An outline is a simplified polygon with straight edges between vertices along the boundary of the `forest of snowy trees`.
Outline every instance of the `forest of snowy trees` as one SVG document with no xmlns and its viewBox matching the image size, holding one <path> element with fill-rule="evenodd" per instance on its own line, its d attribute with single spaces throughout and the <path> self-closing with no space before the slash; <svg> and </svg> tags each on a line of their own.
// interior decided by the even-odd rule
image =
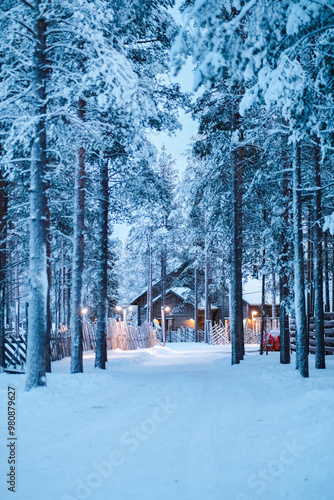
<svg viewBox="0 0 334 500">
<path fill-rule="evenodd" d="M 224 290 L 230 292 L 230 319 L 232 343 L 232 364 L 239 364 L 244 355 L 242 304 L 242 280 L 256 272 L 265 277 L 278 276 L 280 301 L 281 363 L 290 363 L 289 317 L 294 316 L 296 324 L 297 367 L 302 377 L 308 377 L 308 318 L 315 317 L 316 339 L 315 368 L 325 368 L 324 311 L 334 311 L 333 167 L 334 57 L 334 7 L 330 0 L 221 0 L 185 0 L 180 7 L 184 21 L 178 26 L 173 17 L 174 0 L 1 0 L 0 11 L 0 364 L 5 367 L 4 348 L 6 329 L 28 327 L 28 348 L 26 368 L 26 389 L 46 384 L 46 372 L 51 371 L 49 345 L 51 328 L 60 324 L 71 328 L 71 373 L 82 372 L 82 307 L 88 307 L 91 319 L 97 321 L 96 367 L 105 369 L 107 316 L 112 316 L 119 301 L 127 301 L 159 279 L 163 284 L 166 273 L 180 265 L 195 277 L 200 295 L 205 301 L 205 320 L 209 317 L 210 298 Z M 158 151 L 151 139 L 152 132 L 178 133 L 180 109 L 189 112 L 198 124 L 198 131 L 187 148 L 187 169 L 179 176 L 172 156 L 164 147 Z M 192 60 L 194 94 L 183 93 L 171 76 Z M 116 222 L 130 225 L 128 240 L 123 244 L 112 234 Z M 163 306 L 165 288 L 161 292 Z"/>
</svg>

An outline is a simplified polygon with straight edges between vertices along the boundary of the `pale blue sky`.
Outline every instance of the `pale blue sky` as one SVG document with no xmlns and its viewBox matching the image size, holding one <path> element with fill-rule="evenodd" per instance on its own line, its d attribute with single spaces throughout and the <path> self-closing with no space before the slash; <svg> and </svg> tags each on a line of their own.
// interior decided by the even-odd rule
<svg viewBox="0 0 334 500">
<path fill-rule="evenodd" d="M 176 162 L 175 166 L 181 174 L 184 170 L 187 162 L 185 154 L 191 143 L 191 137 L 197 133 L 197 123 L 192 120 L 191 116 L 183 111 L 180 111 L 179 116 L 180 122 L 182 126 L 182 130 L 178 130 L 176 134 L 171 136 L 163 132 L 161 133 L 150 133 L 150 138 L 159 151 L 162 145 L 164 144 L 168 153 L 170 153 Z M 184 66 L 176 77 L 169 76 L 171 81 L 179 83 L 183 92 L 192 92 L 193 81 L 192 64 L 190 60 Z M 126 224 L 116 224 L 114 230 L 114 235 L 124 241 L 127 236 L 129 228 Z M 178 10 L 178 6 L 181 2 L 180 0 L 176 0 L 176 6 L 173 10 L 173 14 L 177 22 L 182 23 L 182 17 Z"/>
</svg>

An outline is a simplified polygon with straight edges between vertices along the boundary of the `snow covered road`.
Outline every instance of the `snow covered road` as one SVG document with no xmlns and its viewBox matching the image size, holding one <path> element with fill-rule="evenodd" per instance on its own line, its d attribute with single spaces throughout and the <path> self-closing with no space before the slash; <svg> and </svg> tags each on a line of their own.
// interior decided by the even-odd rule
<svg viewBox="0 0 334 500">
<path fill-rule="evenodd" d="M 127 352 L 111 351 L 106 372 L 94 370 L 94 353 L 85 353 L 85 374 L 69 375 L 69 359 L 53 363 L 53 373 L 48 376 L 48 386 L 28 393 L 23 391 L 23 377 L 0 375 L 1 401 L 6 401 L 8 383 L 14 384 L 17 390 L 17 493 L 7 492 L 5 475 L 7 471 L 6 426 L 6 405 L 1 405 L 1 472 L 0 497 L 21 500 L 110 500 L 210 500 L 293 499 L 330 500 L 334 498 L 334 436 L 334 361 L 327 359 L 327 371 L 311 370 L 311 379 L 301 379 L 294 367 L 294 358 L 290 366 L 279 365 L 279 352 L 260 357 L 257 353 L 249 353 L 240 365 L 231 367 L 229 348 L 197 344 L 169 344 L 165 350 L 161 347 Z"/>
</svg>

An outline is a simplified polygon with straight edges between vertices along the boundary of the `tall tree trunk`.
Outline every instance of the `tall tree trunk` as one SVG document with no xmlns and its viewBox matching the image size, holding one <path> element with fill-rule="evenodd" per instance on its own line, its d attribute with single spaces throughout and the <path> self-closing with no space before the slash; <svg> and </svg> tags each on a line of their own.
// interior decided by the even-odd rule
<svg viewBox="0 0 334 500">
<path fill-rule="evenodd" d="M 243 316 L 242 287 L 242 209 L 243 211 L 242 200 L 243 170 L 243 147 L 239 146 L 233 151 L 234 163 L 232 171 L 233 226 L 232 231 L 232 262 L 231 269 L 232 273 L 231 282 L 231 312 L 230 316 L 231 324 L 232 354 L 232 364 L 237 364 L 243 359 L 244 349 Z M 241 119 L 240 114 L 234 109 L 233 130 L 237 130 Z M 238 100 L 235 105 L 237 109 Z"/>
<path fill-rule="evenodd" d="M 76 373 L 83 372 L 83 327 L 82 304 L 82 278 L 84 267 L 84 231 L 85 227 L 84 223 L 85 201 L 85 148 L 83 142 L 79 149 L 78 160 L 75 166 L 74 206 L 74 222 L 73 245 L 72 293 L 71 332 L 71 373 Z M 78 100 L 78 114 L 80 119 L 84 122 L 85 116 L 86 102 L 82 99 Z"/>
<path fill-rule="evenodd" d="M 265 274 L 262 274 L 262 280 L 261 301 L 261 319 L 260 340 L 260 355 L 264 354 L 263 353 L 264 332 L 265 330 L 265 280 L 266 278 Z M 263 258 L 262 262 L 264 268 L 265 262 L 265 249 L 263 249 Z"/>
<path fill-rule="evenodd" d="M 325 312 L 330 312 L 330 306 L 329 285 L 329 269 L 328 248 L 328 232 L 325 232 L 324 237 L 324 267 L 325 289 Z M 320 163 L 320 158 L 319 161 Z"/>
<path fill-rule="evenodd" d="M 315 367 L 319 369 L 325 369 L 325 353 L 324 330 L 323 283 L 322 252 L 322 204 L 321 181 L 321 175 L 320 150 L 319 139 L 317 138 L 314 153 L 315 151 L 315 170 L 314 168 L 315 180 L 314 209 L 314 284 L 315 296 L 315 334 L 316 342 L 315 363 Z M 329 304 L 329 296 L 328 299 L 328 306 Z"/>
<path fill-rule="evenodd" d="M 287 231 L 289 223 L 289 192 L 289 173 L 290 165 L 288 161 L 288 157 L 285 145 L 283 151 L 284 166 L 282 186 L 282 194 L 284 198 L 284 208 L 282 224 L 283 228 L 282 235 L 282 266 L 280 272 L 279 282 L 280 302 L 280 364 L 290 364 L 290 342 L 289 319 L 289 314 L 287 304 L 289 295 L 288 276 L 287 266 L 288 264 L 288 255 L 289 247 L 287 239 Z"/>
<path fill-rule="evenodd" d="M 284 275 L 279 277 L 280 295 L 280 341 L 281 339 L 280 348 L 280 364 L 290 364 L 290 340 L 289 321 L 289 317 L 287 309 L 287 302 L 289 294 L 288 279 L 286 275 Z"/>
<path fill-rule="evenodd" d="M 332 306 L 331 311 L 334 312 L 334 237 L 333 235 L 331 239 L 332 247 Z"/>
<path fill-rule="evenodd" d="M 152 245 L 152 234 L 151 235 L 150 233 L 149 248 L 149 253 L 148 274 L 148 281 L 147 302 L 147 322 L 150 323 L 152 322 L 153 295 L 153 276 Z"/>
<path fill-rule="evenodd" d="M 46 78 L 46 59 L 45 55 L 46 43 L 46 33 L 47 25 L 45 20 L 40 13 L 42 1 L 38 0 L 34 9 L 36 17 L 34 30 L 37 38 L 34 53 L 34 88 L 37 102 L 36 111 L 36 130 L 31 153 L 30 192 L 30 246 L 29 269 L 30 288 L 29 311 L 29 325 L 27 347 L 26 378 L 26 391 L 34 387 L 46 385 L 45 349 L 47 330 L 47 306 L 48 284 L 46 246 L 47 242 L 46 227 L 46 170 L 47 166 L 46 155 L 46 90 L 45 86 Z"/>
<path fill-rule="evenodd" d="M 194 314 L 194 330 L 195 342 L 198 342 L 198 270 L 197 263 L 194 270 L 194 291 L 195 295 Z"/>
<path fill-rule="evenodd" d="M 66 325 L 67 321 L 66 320 L 66 269 L 65 265 L 64 246 L 64 242 L 62 237 L 61 244 L 61 257 L 62 277 L 62 308 L 61 321 L 62 325 Z"/>
<path fill-rule="evenodd" d="M 272 316 L 273 328 L 276 326 L 274 326 L 276 323 L 276 277 L 274 268 L 273 267 L 272 274 Z"/>
<path fill-rule="evenodd" d="M 0 367 L 6 367 L 5 358 L 5 314 L 6 302 L 5 298 L 6 294 L 6 249 L 7 227 L 7 213 L 8 203 L 7 182 L 0 166 Z"/>
<path fill-rule="evenodd" d="M 46 231 L 47 235 L 46 244 L 47 270 L 48 287 L 47 300 L 47 325 L 46 340 L 45 353 L 46 361 L 45 359 L 46 367 L 46 372 L 51 373 L 51 333 L 52 325 L 51 302 L 51 287 L 52 283 L 51 266 L 51 241 L 50 218 L 50 212 L 48 200 L 46 197 Z M 48 183 L 48 189 L 49 187 L 49 181 Z"/>
<path fill-rule="evenodd" d="M 7 290 L 6 313 L 6 318 L 7 328 L 12 329 L 13 319 L 13 282 L 12 259 L 12 240 L 7 241 L 7 246 L 6 253 L 7 257 L 6 261 L 7 267 L 6 278 Z M 11 233 L 12 225 L 10 219 L 8 222 L 8 232 Z"/>
<path fill-rule="evenodd" d="M 107 360 L 107 346 L 106 342 L 107 334 L 107 317 L 108 311 L 107 300 L 108 278 L 108 211 L 109 207 L 108 178 L 108 160 L 103 161 L 101 158 L 100 165 L 100 216 L 99 239 L 98 279 L 98 284 L 99 290 L 97 308 L 97 322 L 96 345 L 96 350 L 95 367 L 105 369 L 105 364 Z"/>
<path fill-rule="evenodd" d="M 161 251 L 161 307 L 165 308 L 166 296 L 166 249 L 164 245 Z"/>
<path fill-rule="evenodd" d="M 314 217 L 314 211 L 311 205 L 308 208 L 308 227 L 307 250 L 307 263 L 306 267 L 307 273 L 307 299 L 306 303 L 307 311 L 307 325 L 308 345 L 309 347 L 310 331 L 310 326 L 311 320 L 313 313 L 313 295 L 314 281 L 313 272 L 314 268 L 313 255 L 313 242 L 312 244 L 313 234 L 312 229 Z"/>
<path fill-rule="evenodd" d="M 15 268 L 14 273 L 15 279 L 14 283 L 15 291 L 15 333 L 18 335 L 20 331 L 20 292 L 19 269 L 19 257 L 18 246 L 17 235 L 15 238 L 15 247 L 14 256 Z M 16 233 L 17 224 L 17 220 L 15 220 L 15 231 Z"/>
<path fill-rule="evenodd" d="M 208 246 L 207 223 L 207 217 L 205 220 L 205 229 L 206 233 L 205 238 L 205 261 L 204 265 L 205 277 L 205 303 L 204 318 L 205 324 L 204 322 L 205 329 L 204 342 L 207 343 L 209 342 L 209 331 L 211 323 L 211 306 L 210 302 L 209 281 L 210 280 L 209 273 L 209 253 Z"/>
<path fill-rule="evenodd" d="M 67 302 L 67 319 L 66 323 L 68 328 L 70 327 L 71 321 L 71 293 L 72 275 L 72 271 L 70 265 L 67 272 L 67 298 L 66 296 Z"/>
<path fill-rule="evenodd" d="M 293 222 L 294 244 L 294 267 L 295 289 L 295 305 L 296 327 L 296 365 L 302 377 L 309 377 L 308 358 L 307 332 L 306 317 L 305 294 L 304 267 L 303 240 L 302 231 L 302 216 L 301 193 L 301 148 L 299 143 L 294 143 L 293 150 Z"/>
</svg>

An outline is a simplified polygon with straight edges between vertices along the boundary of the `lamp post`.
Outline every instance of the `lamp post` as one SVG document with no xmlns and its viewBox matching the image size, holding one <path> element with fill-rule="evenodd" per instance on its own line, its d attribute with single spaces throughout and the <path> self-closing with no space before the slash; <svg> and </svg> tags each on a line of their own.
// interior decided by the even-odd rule
<svg viewBox="0 0 334 500">
<path fill-rule="evenodd" d="M 122 310 L 123 312 L 123 322 L 126 322 L 127 308 L 126 306 L 116 306 L 115 310 L 120 314 L 121 317 Z"/>
<path fill-rule="evenodd" d="M 252 311 L 252 328 L 254 333 L 255 327 L 255 316 L 258 314 L 257 311 Z"/>
<path fill-rule="evenodd" d="M 86 325 L 86 317 L 88 313 L 88 308 L 85 306 L 83 306 L 81 310 L 82 318 L 82 324 L 83 332 L 85 331 Z"/>
<path fill-rule="evenodd" d="M 168 307 L 161 307 L 161 317 L 162 329 L 163 345 L 165 348 L 165 337 L 166 333 L 165 324 L 165 312 L 169 312 L 170 310 L 170 308 Z"/>
</svg>

